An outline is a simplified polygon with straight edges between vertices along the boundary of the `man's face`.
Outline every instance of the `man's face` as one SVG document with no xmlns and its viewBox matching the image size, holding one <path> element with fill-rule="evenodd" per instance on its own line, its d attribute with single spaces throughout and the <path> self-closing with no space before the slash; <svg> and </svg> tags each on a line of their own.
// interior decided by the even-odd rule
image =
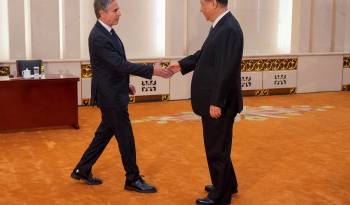
<svg viewBox="0 0 350 205">
<path fill-rule="evenodd" d="M 113 25 L 117 25 L 119 21 L 120 15 L 121 17 L 121 12 L 118 4 L 116 0 L 115 0 L 113 1 L 112 1 L 106 11 L 101 10 L 100 13 L 101 17 L 100 17 L 103 22 L 112 27 Z"/>
<path fill-rule="evenodd" d="M 215 0 L 200 0 L 201 7 L 201 11 L 205 17 L 208 21 L 214 21 L 213 16 L 214 10 L 217 3 Z"/>
</svg>

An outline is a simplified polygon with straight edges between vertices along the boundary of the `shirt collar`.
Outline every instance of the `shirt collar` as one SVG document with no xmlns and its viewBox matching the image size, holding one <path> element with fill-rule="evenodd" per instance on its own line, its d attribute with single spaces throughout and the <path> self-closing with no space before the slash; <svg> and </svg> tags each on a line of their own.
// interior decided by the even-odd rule
<svg viewBox="0 0 350 205">
<path fill-rule="evenodd" d="M 218 17 L 216 19 L 213 23 L 212 26 L 213 29 L 217 24 L 229 11 L 230 10 L 227 10 Z"/>
<path fill-rule="evenodd" d="M 110 26 L 106 24 L 102 21 L 99 19 L 98 20 L 103 27 L 109 32 L 111 32 L 112 28 L 111 26 L 110 28 Z"/>
</svg>

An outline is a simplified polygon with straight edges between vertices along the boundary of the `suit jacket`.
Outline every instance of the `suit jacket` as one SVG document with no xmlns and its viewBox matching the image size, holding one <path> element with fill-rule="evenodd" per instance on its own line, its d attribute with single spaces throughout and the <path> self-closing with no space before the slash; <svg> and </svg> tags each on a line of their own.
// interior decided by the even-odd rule
<svg viewBox="0 0 350 205">
<path fill-rule="evenodd" d="M 191 86 L 191 100 L 193 111 L 200 116 L 209 116 L 209 106 L 214 105 L 220 107 L 222 110 L 222 116 L 233 116 L 242 111 L 243 104 L 241 86 L 241 64 L 243 49 L 243 34 L 239 24 L 233 15 L 229 12 L 222 18 L 210 32 L 201 49 L 194 54 L 187 57 L 179 61 L 183 75 L 194 70 Z"/>
<path fill-rule="evenodd" d="M 150 65 L 144 65 L 131 63 L 127 61 L 124 48 L 122 43 L 118 36 L 113 36 L 97 21 L 95 25 L 92 29 L 89 36 L 89 47 L 90 59 L 92 70 L 91 98 L 91 102 L 99 107 L 122 108 L 127 108 L 129 101 L 129 78 L 130 74 L 146 78 L 151 79 L 153 74 L 153 67 Z"/>
</svg>

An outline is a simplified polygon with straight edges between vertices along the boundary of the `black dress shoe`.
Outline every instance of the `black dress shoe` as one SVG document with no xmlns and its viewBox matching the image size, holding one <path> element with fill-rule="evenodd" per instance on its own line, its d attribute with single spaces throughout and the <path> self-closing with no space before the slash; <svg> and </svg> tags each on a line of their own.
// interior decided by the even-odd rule
<svg viewBox="0 0 350 205">
<path fill-rule="evenodd" d="M 231 203 L 223 203 L 217 202 L 207 197 L 199 199 L 197 199 L 196 202 L 197 205 L 227 205 Z"/>
<path fill-rule="evenodd" d="M 201 205 L 215 205 L 215 201 L 207 197 L 199 199 L 196 200 L 196 204 Z"/>
<path fill-rule="evenodd" d="M 74 170 L 73 171 L 71 174 L 71 178 L 75 179 L 76 180 L 83 180 L 86 184 L 91 185 L 99 185 L 103 183 L 103 181 L 101 179 L 93 177 L 92 173 L 87 174 L 89 175 L 84 175 L 80 173 L 78 169 Z"/>
<path fill-rule="evenodd" d="M 206 185 L 205 187 L 205 191 L 209 193 L 210 192 L 214 190 L 214 186 L 212 185 Z"/>
<path fill-rule="evenodd" d="M 205 191 L 209 193 L 210 192 L 214 190 L 216 188 L 212 185 L 206 185 L 205 187 Z M 239 190 L 235 189 L 232 191 L 232 194 L 235 194 L 239 192 L 237 191 Z"/>
<path fill-rule="evenodd" d="M 134 191 L 142 193 L 153 193 L 157 192 L 157 189 L 153 186 L 148 184 L 141 178 L 138 179 L 132 182 L 127 180 L 126 180 L 125 184 L 124 189 L 130 191 Z"/>
</svg>

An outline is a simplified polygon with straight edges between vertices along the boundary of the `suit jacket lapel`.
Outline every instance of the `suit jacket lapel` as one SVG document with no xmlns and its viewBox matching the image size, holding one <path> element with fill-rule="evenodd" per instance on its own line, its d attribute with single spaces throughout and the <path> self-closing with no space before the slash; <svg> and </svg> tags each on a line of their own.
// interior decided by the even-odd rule
<svg viewBox="0 0 350 205">
<path fill-rule="evenodd" d="M 104 34 L 112 43 L 115 47 L 118 52 L 122 55 L 125 60 L 126 58 L 125 52 L 123 44 L 120 39 L 118 35 L 117 38 L 119 39 L 117 39 L 109 32 L 108 32 L 97 20 L 96 25 Z"/>
<path fill-rule="evenodd" d="M 220 27 L 225 24 L 226 18 L 230 18 L 228 17 L 232 15 L 229 11 L 226 15 L 224 15 L 216 25 L 214 28 L 210 29 L 210 31 L 201 49 L 207 48 L 206 47 L 206 46 L 210 41 L 215 34 L 219 27 Z"/>
<path fill-rule="evenodd" d="M 216 25 L 214 29 L 215 31 L 217 27 L 222 27 L 220 26 L 224 25 L 228 18 L 230 18 L 230 16 L 232 16 L 231 12 L 229 12 L 225 15 L 224 15 Z"/>
</svg>

